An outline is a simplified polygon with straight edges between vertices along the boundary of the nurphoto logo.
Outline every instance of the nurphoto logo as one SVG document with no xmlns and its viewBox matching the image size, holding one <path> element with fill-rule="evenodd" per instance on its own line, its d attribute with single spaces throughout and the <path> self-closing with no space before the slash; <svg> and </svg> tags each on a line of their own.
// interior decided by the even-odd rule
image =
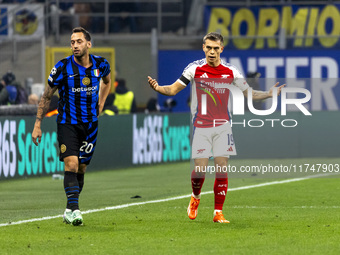
<svg viewBox="0 0 340 255">
<path fill-rule="evenodd" d="M 268 123 L 273 127 L 279 123 L 284 127 L 294 127 L 298 125 L 297 120 L 293 119 L 256 119 L 244 120 L 240 122 L 233 122 L 230 118 L 225 118 L 226 114 L 229 117 L 229 112 L 225 112 L 229 102 L 224 102 L 226 98 L 231 98 L 232 114 L 235 115 L 245 115 L 245 106 L 246 104 L 250 113 L 259 116 L 267 116 L 273 114 L 278 108 L 278 88 L 274 87 L 272 91 L 271 106 L 269 109 L 257 109 L 254 107 L 253 90 L 250 86 L 247 92 L 246 98 L 242 90 L 238 87 L 231 83 L 230 79 L 213 79 L 201 78 L 196 80 L 196 85 L 197 101 L 199 102 L 197 110 L 201 117 L 209 119 L 210 118 L 214 127 L 230 122 L 231 125 L 240 125 L 252 127 L 261 127 Z M 292 87 L 283 87 L 281 90 L 280 110 L 281 116 L 286 116 L 288 108 L 293 106 L 307 116 L 312 115 L 304 105 L 306 103 L 310 101 L 311 97 L 310 91 L 304 88 Z M 299 94 L 299 98 L 293 98 L 289 95 L 296 95 Z M 245 104 L 245 99 L 247 100 Z"/>
</svg>

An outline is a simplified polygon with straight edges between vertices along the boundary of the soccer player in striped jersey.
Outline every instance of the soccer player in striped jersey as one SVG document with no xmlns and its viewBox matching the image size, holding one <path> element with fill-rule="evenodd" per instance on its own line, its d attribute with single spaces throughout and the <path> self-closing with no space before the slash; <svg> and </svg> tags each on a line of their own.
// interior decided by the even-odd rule
<svg viewBox="0 0 340 255">
<path fill-rule="evenodd" d="M 92 46 L 90 33 L 83 28 L 77 27 L 72 30 L 71 41 L 71 47 L 73 54 L 58 62 L 53 68 L 48 78 L 48 84 L 39 103 L 36 119 L 32 135 L 32 139 L 36 146 L 41 142 L 42 133 L 41 128 L 41 122 L 48 110 L 53 95 L 58 88 L 59 93 L 59 97 L 57 121 L 57 131 L 58 141 L 60 148 L 60 160 L 65 162 L 64 184 L 64 188 L 67 199 L 66 209 L 64 213 L 64 222 L 77 226 L 83 224 L 83 219 L 79 207 L 79 195 L 82 190 L 84 183 L 84 176 L 87 166 L 90 162 L 96 146 L 98 126 L 98 117 L 102 110 L 111 87 L 110 66 L 107 60 L 102 57 L 89 54 L 89 50 Z"/>
<path fill-rule="evenodd" d="M 195 169 L 191 172 L 192 194 L 191 199 L 187 210 L 189 218 L 193 220 L 197 215 L 198 207 L 201 197 L 200 193 L 205 179 L 205 172 L 210 156 L 214 157 L 215 168 L 216 172 L 214 190 L 215 204 L 213 222 L 226 223 L 230 222 L 223 217 L 222 210 L 226 196 L 228 187 L 228 173 L 220 170 L 227 169 L 228 160 L 230 155 L 236 155 L 236 148 L 233 140 L 228 109 L 229 92 L 236 89 L 241 91 L 241 96 L 247 96 L 249 86 L 237 68 L 223 61 L 219 56 L 223 51 L 223 37 L 217 33 L 209 33 L 203 39 L 203 50 L 205 54 L 205 58 L 191 63 L 184 69 L 182 76 L 171 85 L 160 86 L 156 80 L 149 76 L 148 80 L 150 87 L 159 93 L 169 96 L 175 95 L 191 83 L 191 109 L 194 131 L 192 145 L 192 157 L 194 160 Z M 279 95 L 284 84 L 278 87 L 278 82 L 268 91 L 262 91 L 252 90 L 252 96 L 253 100 L 262 100 L 272 97 L 274 88 Z M 228 120 L 222 123 L 214 120 Z"/>
</svg>

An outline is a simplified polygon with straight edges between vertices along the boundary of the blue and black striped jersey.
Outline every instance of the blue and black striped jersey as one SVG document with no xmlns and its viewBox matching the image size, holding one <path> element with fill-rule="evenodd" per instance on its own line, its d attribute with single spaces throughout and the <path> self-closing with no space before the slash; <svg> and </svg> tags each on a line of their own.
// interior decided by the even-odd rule
<svg viewBox="0 0 340 255">
<path fill-rule="evenodd" d="M 90 61 L 92 62 L 92 66 L 88 68 L 78 65 L 74 60 L 74 55 L 70 56 L 58 62 L 51 71 L 48 79 L 48 83 L 50 87 L 58 86 L 59 94 L 59 98 L 57 122 L 60 123 L 74 124 L 85 123 L 93 121 L 97 121 L 100 79 L 107 76 L 110 72 L 110 66 L 107 60 L 103 57 L 92 55 L 90 53 Z"/>
</svg>

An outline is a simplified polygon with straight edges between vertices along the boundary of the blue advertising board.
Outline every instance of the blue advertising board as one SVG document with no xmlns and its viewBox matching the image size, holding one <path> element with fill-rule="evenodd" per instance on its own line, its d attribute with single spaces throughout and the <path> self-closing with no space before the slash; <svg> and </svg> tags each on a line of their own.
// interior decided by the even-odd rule
<svg viewBox="0 0 340 255">
<path fill-rule="evenodd" d="M 8 12 L 8 11 L 7 7 L 0 7 L 0 36 L 4 35 L 8 35 L 8 26 L 7 28 L 8 22 L 8 16 L 4 14 Z"/>
</svg>

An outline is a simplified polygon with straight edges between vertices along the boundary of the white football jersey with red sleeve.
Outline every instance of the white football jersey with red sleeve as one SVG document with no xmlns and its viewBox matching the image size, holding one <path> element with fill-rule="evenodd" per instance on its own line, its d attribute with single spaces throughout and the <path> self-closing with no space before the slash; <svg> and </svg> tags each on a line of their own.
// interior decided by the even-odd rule
<svg viewBox="0 0 340 255">
<path fill-rule="evenodd" d="M 216 67 L 209 66 L 206 61 L 206 59 L 202 59 L 190 63 L 184 70 L 181 77 L 177 80 L 186 87 L 191 81 L 191 111 L 193 119 L 193 123 L 195 127 L 206 128 L 216 126 L 213 121 L 219 119 L 230 120 L 230 117 L 228 109 L 228 104 L 230 93 L 228 87 L 232 86 L 236 86 L 242 91 L 246 90 L 249 86 L 242 75 L 236 67 L 221 60 L 221 64 Z"/>
</svg>

